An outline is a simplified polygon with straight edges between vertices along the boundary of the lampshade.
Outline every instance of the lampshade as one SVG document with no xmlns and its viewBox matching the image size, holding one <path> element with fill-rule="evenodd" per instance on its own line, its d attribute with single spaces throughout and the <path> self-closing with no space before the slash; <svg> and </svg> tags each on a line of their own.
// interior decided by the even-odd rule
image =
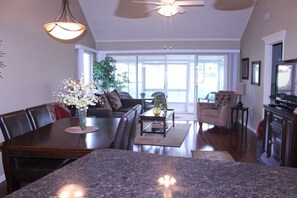
<svg viewBox="0 0 297 198">
<path fill-rule="evenodd" d="M 244 83 L 238 83 L 236 87 L 236 94 L 241 95 L 245 95 L 246 89 L 246 84 Z"/>
<path fill-rule="evenodd" d="M 158 12 L 160 14 L 166 17 L 169 17 L 174 15 L 177 14 L 178 11 L 173 5 L 167 4 L 163 6 L 162 7 Z"/>
<path fill-rule="evenodd" d="M 63 40 L 70 40 L 76 38 L 82 34 L 85 30 L 86 29 L 85 25 L 84 25 L 80 23 L 73 17 L 69 8 L 68 0 L 62 0 L 62 5 L 60 14 L 58 16 L 53 22 L 47 23 L 44 26 L 45 30 L 51 35 L 56 38 Z"/>
</svg>

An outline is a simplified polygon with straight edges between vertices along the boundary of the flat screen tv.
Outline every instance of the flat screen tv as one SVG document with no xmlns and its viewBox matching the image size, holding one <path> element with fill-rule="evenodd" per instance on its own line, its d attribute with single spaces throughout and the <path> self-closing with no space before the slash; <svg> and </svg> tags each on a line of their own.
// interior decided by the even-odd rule
<svg viewBox="0 0 297 198">
<path fill-rule="evenodd" d="M 297 106 L 297 73 L 296 75 L 297 67 L 297 60 L 291 60 L 289 61 L 285 61 L 280 63 L 276 65 L 276 73 L 275 86 L 276 84 L 275 92 L 276 90 L 275 97 L 275 101 L 276 105 L 289 109 L 295 109 Z"/>
</svg>

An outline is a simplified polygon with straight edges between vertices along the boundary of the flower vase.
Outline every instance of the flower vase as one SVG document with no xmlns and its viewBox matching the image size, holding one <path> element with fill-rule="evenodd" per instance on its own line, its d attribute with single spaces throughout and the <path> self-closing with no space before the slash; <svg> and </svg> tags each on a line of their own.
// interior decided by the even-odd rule
<svg viewBox="0 0 297 198">
<path fill-rule="evenodd" d="M 160 115 L 161 111 L 161 108 L 159 107 L 154 107 L 153 110 L 154 115 L 157 115 L 155 116 Z"/>
<path fill-rule="evenodd" d="M 86 127 L 86 122 L 87 110 L 78 110 L 79 125 L 81 130 L 84 130 Z"/>
</svg>

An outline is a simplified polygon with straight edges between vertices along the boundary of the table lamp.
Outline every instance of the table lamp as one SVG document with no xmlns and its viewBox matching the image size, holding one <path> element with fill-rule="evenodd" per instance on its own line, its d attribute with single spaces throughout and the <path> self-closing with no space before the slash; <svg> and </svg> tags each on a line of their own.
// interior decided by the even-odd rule
<svg viewBox="0 0 297 198">
<path fill-rule="evenodd" d="M 241 96 L 244 95 L 245 95 L 246 89 L 246 84 L 244 83 L 238 83 L 236 87 L 236 94 L 239 95 L 239 102 L 237 103 L 237 107 L 238 109 L 242 109 L 243 107 L 243 103 L 241 101 Z"/>
</svg>

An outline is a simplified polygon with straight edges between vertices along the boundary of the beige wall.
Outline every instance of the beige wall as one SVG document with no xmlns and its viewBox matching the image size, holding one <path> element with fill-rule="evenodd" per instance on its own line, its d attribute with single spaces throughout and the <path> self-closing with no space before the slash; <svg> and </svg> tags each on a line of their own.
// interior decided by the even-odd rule
<svg viewBox="0 0 297 198">
<path fill-rule="evenodd" d="M 284 44 L 284 59 L 290 59 L 297 58 L 297 27 L 296 22 L 297 14 L 296 10 L 297 4 L 297 0 L 258 0 L 241 41 L 241 58 L 250 58 L 250 62 L 260 60 L 262 65 L 261 78 L 261 86 L 250 85 L 251 76 L 248 80 L 243 80 L 247 85 L 247 95 L 242 97 L 243 104 L 250 107 L 249 126 L 254 129 L 256 129 L 263 115 L 263 91 L 267 89 L 270 90 L 270 84 L 263 82 L 264 72 L 265 72 L 264 65 L 265 46 L 262 38 L 282 30 L 287 30 L 286 38 Z M 265 15 L 269 15 L 268 20 L 264 20 Z M 251 66 L 250 71 L 251 73 Z"/>
<path fill-rule="evenodd" d="M 95 48 L 95 43 L 93 38 L 89 31 L 83 38 L 75 43 L 63 43 L 55 40 L 46 33 L 43 28 L 43 24 L 55 19 L 60 10 L 61 0 L 12 0 L 0 0 L 0 40 L 4 40 L 0 49 L 5 51 L 6 55 L 2 59 L 7 67 L 0 70 L 4 79 L 0 79 L 0 95 L 1 100 L 0 107 L 0 113 L 8 112 L 47 102 L 53 100 L 52 92 L 58 88 L 59 81 L 67 77 L 76 77 L 76 52 L 74 45 L 78 43 Z M 78 2 L 73 0 L 70 3 L 70 7 L 73 13 L 78 20 L 86 23 Z"/>
<path fill-rule="evenodd" d="M 0 0 L 0 40 L 3 40 L 0 50 L 5 51 L 5 56 L 0 60 L 5 62 L 6 68 L 0 68 L 2 73 L 3 79 L 0 78 L 0 114 L 5 113 L 48 102 L 54 100 L 52 92 L 57 90 L 58 85 L 61 80 L 68 77 L 76 77 L 76 52 L 74 45 L 78 43 L 95 48 L 95 43 L 90 31 L 80 40 L 75 43 L 61 43 L 51 38 L 43 29 L 43 24 L 55 19 L 61 7 L 61 0 Z M 77 0 L 70 0 L 70 8 L 74 16 L 81 22 L 86 23 L 84 16 Z M 1 143 L 3 139 L 1 132 L 0 139 Z M 0 175 L 2 174 L 0 169 Z"/>
</svg>

